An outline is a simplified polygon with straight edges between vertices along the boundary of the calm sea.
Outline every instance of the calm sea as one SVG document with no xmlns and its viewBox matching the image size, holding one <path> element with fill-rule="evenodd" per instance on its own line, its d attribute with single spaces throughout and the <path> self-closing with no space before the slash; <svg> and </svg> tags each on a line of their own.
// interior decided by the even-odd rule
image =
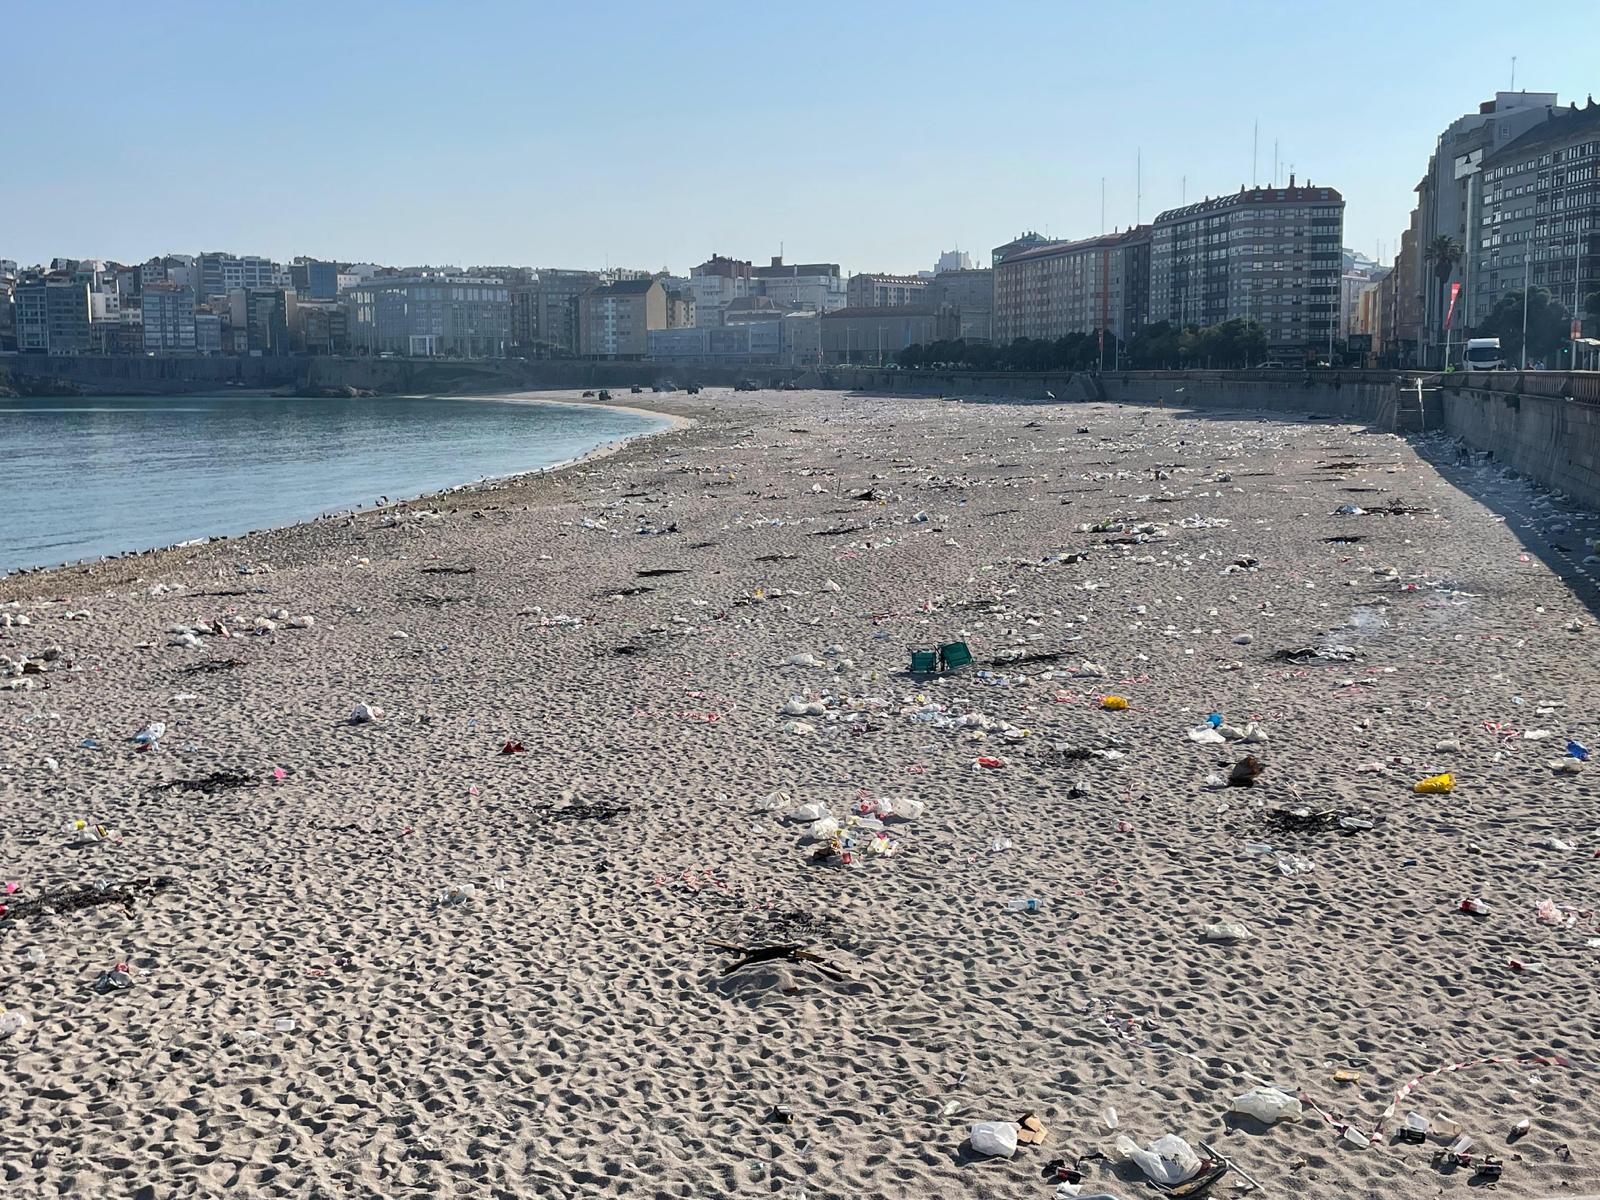
<svg viewBox="0 0 1600 1200">
<path fill-rule="evenodd" d="M 490 398 L 301 399 L 231 395 L 187 395 L 178 397 L 101 397 L 0 400 L 0 571 L 66 562 L 193 539 L 285 525 L 386 497 L 397 500 L 476 480 L 534 470 L 571 460 L 612 441 L 667 427 L 664 419 L 592 406 Z"/>
</svg>

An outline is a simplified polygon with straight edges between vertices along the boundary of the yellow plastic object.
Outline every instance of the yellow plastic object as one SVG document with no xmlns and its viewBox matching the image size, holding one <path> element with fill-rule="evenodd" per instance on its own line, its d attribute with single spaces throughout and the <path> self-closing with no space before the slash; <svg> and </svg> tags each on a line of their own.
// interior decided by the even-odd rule
<svg viewBox="0 0 1600 1200">
<path fill-rule="evenodd" d="M 1129 705 L 1127 700 L 1121 696 L 1107 695 L 1102 698 L 1101 705 L 1102 710 L 1121 711 L 1128 709 Z"/>
<path fill-rule="evenodd" d="M 1420 794 L 1440 794 L 1452 792 L 1456 782 L 1452 774 L 1446 773 L 1425 778 L 1416 783 L 1413 788 L 1414 792 Z"/>
<path fill-rule="evenodd" d="M 1361 1078 L 1361 1072 L 1348 1069 L 1339 1069 L 1334 1071 L 1333 1076 L 1334 1081 L 1339 1082 L 1359 1082 Z"/>
</svg>

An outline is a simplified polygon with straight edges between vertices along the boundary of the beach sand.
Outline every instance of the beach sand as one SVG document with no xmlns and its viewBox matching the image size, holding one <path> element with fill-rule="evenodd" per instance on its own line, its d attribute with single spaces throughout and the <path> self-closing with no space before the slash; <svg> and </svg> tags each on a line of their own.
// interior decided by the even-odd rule
<svg viewBox="0 0 1600 1200">
<path fill-rule="evenodd" d="M 1038 406 L 805 393 L 716 393 L 650 399 L 696 422 L 564 471 L 241 539 L 0 582 L 4 654 L 62 653 L 0 699 L 0 875 L 19 884 L 0 923 L 0 1003 L 29 1022 L 0 1043 L 0 1191 L 9 1196 L 1050 1197 L 1047 1161 L 1114 1148 L 1104 1111 L 1141 1144 L 1170 1132 L 1230 1155 L 1274 1196 L 1469 1196 L 1471 1175 L 1393 1137 L 1406 1112 L 1445 1113 L 1506 1164 L 1499 1194 L 1528 1198 L 1600 1191 L 1596 775 L 1553 771 L 1569 738 L 1596 746 L 1593 586 L 1581 562 L 1595 523 L 1450 452 L 1344 424 L 1087 404 Z M 923 801 L 919 818 L 887 823 L 897 852 L 818 863 L 792 810 L 816 802 L 843 820 L 865 797 Z M 1227 1116 L 1230 1101 L 1262 1081 L 1308 1096 L 1325 1113 L 1267 1127 Z M 1051 1129 L 1046 1144 L 990 1161 L 966 1145 L 971 1124 L 1030 1112 Z M 21 907 L 55 889 L 170 877 L 147 897 L 51 916 Z M 316 624 L 175 646 L 170 630 L 281 610 Z M 977 663 L 948 677 L 907 677 L 908 648 L 965 640 Z M 838 971 L 781 959 L 725 973 L 739 955 L 712 944 L 809 946 Z M 1267 743 L 1200 745 L 1187 734 L 1212 714 L 1265 729 Z M 1151 1194 L 1131 1166 L 1091 1162 L 1085 1193 Z M 1212 786 L 1249 752 L 1265 767 L 1255 788 Z M 1277 651 L 1342 647 L 1352 660 L 1276 661 Z M 1357 829 L 1283 817 L 1295 809 L 1356 816 Z M 1216 920 L 1244 922 L 1249 941 L 1203 941 Z M 1396 1091 L 1427 1071 L 1476 1064 L 1424 1079 L 1379 1128 Z M 1452 771 L 1453 794 L 1417 795 L 1414 782 Z M 128 739 L 153 720 L 166 724 L 154 753 Z M 382 706 L 382 721 L 347 723 L 360 703 Z M 1365 1149 L 1340 1142 L 1346 1123 L 1375 1138 Z M 1419 512 L 1335 516 L 1342 504 Z M 93 989 L 120 962 L 129 986 Z M 1060 657 L 993 666 L 1009 652 Z"/>
</svg>

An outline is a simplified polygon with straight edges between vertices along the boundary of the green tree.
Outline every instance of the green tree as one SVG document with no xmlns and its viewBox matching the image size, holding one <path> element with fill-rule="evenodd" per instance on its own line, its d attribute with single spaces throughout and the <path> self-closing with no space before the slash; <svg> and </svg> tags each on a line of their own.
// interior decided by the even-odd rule
<svg viewBox="0 0 1600 1200">
<path fill-rule="evenodd" d="M 1450 278 L 1462 257 L 1462 245 L 1449 235 L 1438 235 L 1425 248 L 1423 258 L 1433 273 L 1437 283 L 1439 302 L 1436 316 L 1439 330 L 1442 330 L 1447 305 L 1445 299 Z"/>
<path fill-rule="evenodd" d="M 1529 290 L 1527 316 L 1527 356 L 1530 361 L 1545 361 L 1551 365 L 1558 354 L 1565 349 L 1570 331 L 1570 312 L 1545 288 L 1540 287 Z M 1475 336 L 1500 338 L 1502 356 L 1509 363 L 1518 364 L 1522 361 L 1523 293 L 1519 290 L 1504 295 L 1476 329 Z"/>
<path fill-rule="evenodd" d="M 1175 367 L 1179 360 L 1179 329 L 1166 320 L 1147 327 L 1136 334 L 1127 347 L 1127 365 L 1137 369 L 1155 369 Z"/>
</svg>

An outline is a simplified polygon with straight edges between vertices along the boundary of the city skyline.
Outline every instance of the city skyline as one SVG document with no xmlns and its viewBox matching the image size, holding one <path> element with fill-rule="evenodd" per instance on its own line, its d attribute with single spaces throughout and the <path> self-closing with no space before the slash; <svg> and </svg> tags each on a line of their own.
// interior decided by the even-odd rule
<svg viewBox="0 0 1600 1200">
<path fill-rule="evenodd" d="M 1582 104 L 1594 85 L 1582 49 L 1600 35 L 1600 14 L 1568 17 L 1560 43 L 1519 46 L 1464 32 L 1499 29 L 1499 11 L 1470 3 L 1448 24 L 1464 33 L 1438 53 L 1439 21 L 1366 3 L 1298 9 L 1291 25 L 1274 5 L 1235 3 L 1228 23 L 1202 18 L 1176 4 L 1145 2 L 1108 14 L 1026 4 L 991 6 L 980 19 L 948 5 L 881 4 L 865 12 L 826 2 L 720 22 L 709 6 L 665 11 L 629 5 L 625 28 L 571 12 L 486 4 L 463 12 L 422 5 L 285 6 L 269 28 L 255 14 L 172 2 L 151 13 L 96 6 L 93 44 L 137 61 L 202 64 L 222 48 L 247 49 L 267 87 L 196 91 L 194 70 L 146 73 L 117 91 L 118 121 L 104 120 L 105 92 L 49 86 L 86 47 L 83 23 L 37 5 L 7 15 L 16 43 L 11 181 L 0 191 L 0 256 L 28 263 L 66 255 L 140 262 L 154 255 L 222 248 L 287 260 L 296 255 L 372 262 L 688 268 L 717 252 L 742 259 L 840 262 L 848 273 L 925 271 L 937 250 L 959 246 L 977 257 L 1029 228 L 1056 238 L 1087 238 L 1253 182 L 1289 176 L 1339 188 L 1347 200 L 1346 245 L 1391 260 L 1434 138 L 1446 122 L 1509 86 L 1513 53 L 1518 85 Z M 1323 28 L 1352 30 L 1335 52 L 1305 41 Z M 1083 53 L 1136 39 L 1136 53 Z"/>
</svg>

